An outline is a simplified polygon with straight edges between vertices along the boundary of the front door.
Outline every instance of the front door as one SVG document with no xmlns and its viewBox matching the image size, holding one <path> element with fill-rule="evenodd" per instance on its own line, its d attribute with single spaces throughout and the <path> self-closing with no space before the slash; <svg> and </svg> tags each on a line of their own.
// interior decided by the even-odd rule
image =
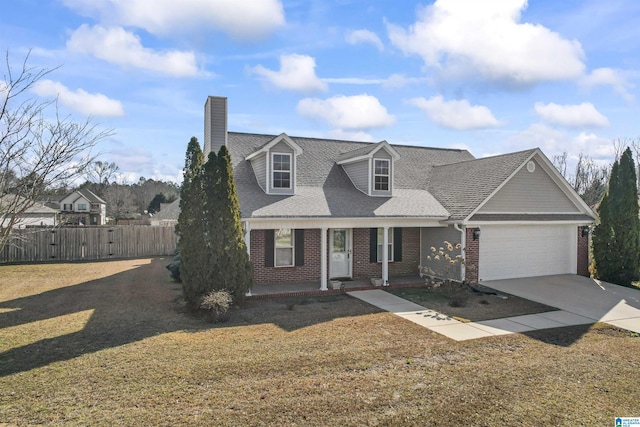
<svg viewBox="0 0 640 427">
<path fill-rule="evenodd" d="M 351 229 L 331 229 L 330 238 L 330 278 L 351 277 Z"/>
</svg>

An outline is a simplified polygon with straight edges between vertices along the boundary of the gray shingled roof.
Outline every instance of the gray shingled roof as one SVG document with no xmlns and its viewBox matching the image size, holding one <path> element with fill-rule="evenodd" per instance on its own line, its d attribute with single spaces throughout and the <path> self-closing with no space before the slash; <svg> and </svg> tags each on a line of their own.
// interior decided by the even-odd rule
<svg viewBox="0 0 640 427">
<path fill-rule="evenodd" d="M 161 211 L 153 215 L 153 219 L 158 220 L 177 220 L 180 212 L 180 207 L 179 205 L 180 201 L 180 197 L 173 202 L 163 207 Z"/>
<path fill-rule="evenodd" d="M 244 159 L 277 136 L 229 132 L 228 145 L 234 167 L 234 175 L 243 217 L 385 217 L 423 217 L 446 218 L 450 214 L 428 190 L 429 178 L 433 166 L 442 165 L 474 159 L 467 150 L 430 148 L 392 145 L 400 157 L 394 164 L 394 196 L 390 198 L 367 196 L 355 188 L 341 166 L 336 164 L 336 160 L 345 153 L 349 153 L 349 157 L 358 150 L 365 154 L 378 144 L 312 138 L 290 137 L 303 149 L 303 154 L 298 156 L 296 194 L 287 196 L 267 195 L 258 185 L 251 164 Z"/>
<path fill-rule="evenodd" d="M 460 220 L 465 218 L 495 191 L 497 187 L 501 184 L 538 149 L 531 149 L 525 151 L 438 166 L 432 168 L 428 189 L 442 204 L 451 214 L 451 220 Z"/>
<path fill-rule="evenodd" d="M 78 193 L 86 199 L 91 203 L 107 204 L 106 203 L 102 198 L 101 198 L 94 193 L 89 190 L 85 188 L 74 191 Z"/>
</svg>

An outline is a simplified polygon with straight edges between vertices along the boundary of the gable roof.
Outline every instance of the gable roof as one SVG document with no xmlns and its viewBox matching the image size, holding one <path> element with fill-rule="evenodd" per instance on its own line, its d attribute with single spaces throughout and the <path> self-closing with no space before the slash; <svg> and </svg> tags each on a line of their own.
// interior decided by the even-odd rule
<svg viewBox="0 0 640 427">
<path fill-rule="evenodd" d="M 76 190 L 76 192 L 86 199 L 91 203 L 106 204 L 104 200 L 88 189 L 85 188 L 83 189 Z"/>
<path fill-rule="evenodd" d="M 382 149 L 386 150 L 393 159 L 396 160 L 400 157 L 397 151 L 392 148 L 388 142 L 384 140 L 375 144 L 368 144 L 368 145 L 340 155 L 336 158 L 336 163 L 340 165 L 343 164 L 368 158 L 372 157 L 377 152 Z"/>
<path fill-rule="evenodd" d="M 250 160 L 255 157 L 261 154 L 266 153 L 273 147 L 282 141 L 293 149 L 295 155 L 301 154 L 303 150 L 301 149 L 299 145 L 294 142 L 289 136 L 283 133 L 273 138 L 271 141 L 270 141 L 265 144 L 257 150 L 246 157 L 246 160 Z"/>
<path fill-rule="evenodd" d="M 462 220 L 466 218 L 527 160 L 538 150 L 531 149 L 523 151 L 433 167 L 430 183 L 428 188 L 451 214 L 451 220 Z"/>
<path fill-rule="evenodd" d="M 163 207 L 161 211 L 153 215 L 152 219 L 159 220 L 177 220 L 180 212 L 180 199 L 179 196 L 176 200 L 170 203 Z"/>
<path fill-rule="evenodd" d="M 392 146 L 399 156 L 395 163 L 394 186 L 394 197 L 384 198 L 367 196 L 355 188 L 343 169 L 335 161 L 342 155 L 352 156 L 354 152 L 360 153 L 371 152 L 387 143 L 371 143 L 299 137 L 290 137 L 305 153 L 298 157 L 296 195 L 267 195 L 259 186 L 247 157 L 274 139 L 274 135 L 263 135 L 228 132 L 228 145 L 234 169 L 234 175 L 243 218 L 262 217 L 342 217 L 346 218 L 379 217 L 414 217 L 446 219 L 450 214 L 427 189 L 431 167 L 474 158 L 467 150 L 430 148 L 407 146 Z"/>
</svg>

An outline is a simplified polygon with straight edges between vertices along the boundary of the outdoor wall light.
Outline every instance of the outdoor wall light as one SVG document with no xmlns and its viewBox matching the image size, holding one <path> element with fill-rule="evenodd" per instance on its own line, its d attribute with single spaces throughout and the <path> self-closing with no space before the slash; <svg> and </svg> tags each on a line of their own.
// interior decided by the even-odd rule
<svg viewBox="0 0 640 427">
<path fill-rule="evenodd" d="M 476 228 L 473 232 L 473 241 L 478 240 L 481 234 L 481 230 L 478 228 Z"/>
<path fill-rule="evenodd" d="M 590 229 L 589 227 L 583 227 L 581 233 L 582 237 L 587 237 L 589 235 Z"/>
</svg>

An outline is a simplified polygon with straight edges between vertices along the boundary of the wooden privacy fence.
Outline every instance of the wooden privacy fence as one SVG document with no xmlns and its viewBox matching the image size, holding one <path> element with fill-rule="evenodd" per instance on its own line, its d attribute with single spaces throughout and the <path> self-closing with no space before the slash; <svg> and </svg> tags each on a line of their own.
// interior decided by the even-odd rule
<svg viewBox="0 0 640 427">
<path fill-rule="evenodd" d="M 178 238 L 172 227 L 136 226 L 116 226 L 100 227 L 89 226 L 85 227 L 43 229 L 28 229 L 14 230 L 10 241 L 0 253 L 0 262 L 5 263 L 56 261 L 101 260 L 113 258 L 132 258 L 152 256 L 171 255 L 175 253 Z"/>
</svg>

